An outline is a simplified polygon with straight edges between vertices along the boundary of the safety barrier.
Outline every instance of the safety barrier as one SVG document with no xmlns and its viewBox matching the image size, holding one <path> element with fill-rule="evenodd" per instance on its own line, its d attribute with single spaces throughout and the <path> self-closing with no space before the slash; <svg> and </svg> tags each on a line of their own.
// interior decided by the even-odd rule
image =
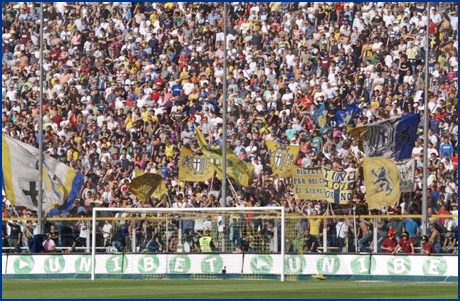
<svg viewBox="0 0 460 301">
<path fill-rule="evenodd" d="M 260 275 L 260 279 L 274 279 L 283 267 L 288 280 L 310 279 L 312 275 L 320 274 L 330 279 L 345 279 L 382 280 L 401 279 L 407 281 L 444 281 L 453 282 L 458 281 L 458 256 L 428 255 L 392 255 L 370 254 L 324 254 L 286 255 L 284 264 L 279 254 L 252 254 L 248 253 L 238 254 L 134 254 L 114 253 L 114 254 L 96 254 L 96 277 L 101 278 L 177 278 L 220 277 L 221 269 L 225 266 L 227 270 L 227 278 L 242 278 L 255 274 Z M 91 258 L 89 254 L 81 253 L 72 254 L 2 254 L 2 279 L 15 278 L 29 279 L 46 278 L 84 278 L 89 279 L 91 271 Z"/>
</svg>

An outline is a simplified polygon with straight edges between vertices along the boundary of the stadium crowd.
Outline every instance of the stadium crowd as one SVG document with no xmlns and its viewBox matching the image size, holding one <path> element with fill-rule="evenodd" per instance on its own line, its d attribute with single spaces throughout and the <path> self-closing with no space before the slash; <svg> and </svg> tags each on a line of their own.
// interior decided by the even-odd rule
<svg viewBox="0 0 460 301">
<path fill-rule="evenodd" d="M 66 216 L 89 215 L 93 206 L 120 207 L 219 207 L 220 182 L 216 179 L 201 183 L 178 181 L 179 152 L 182 145 L 198 150 L 193 126 L 200 128 L 211 147 L 222 145 L 222 103 L 223 81 L 227 80 L 228 106 L 227 141 L 239 158 L 255 165 L 255 178 L 252 188 L 240 187 L 234 183 L 236 193 L 229 193 L 226 206 L 285 206 L 287 211 L 306 215 L 350 212 L 349 207 L 333 206 L 329 210 L 325 202 L 294 199 L 291 179 L 281 179 L 271 172 L 265 138 L 301 146 L 297 165 L 305 167 L 328 165 L 337 171 L 358 168 L 360 153 L 344 126 L 336 121 L 335 112 L 355 103 L 362 111 L 351 124 L 365 124 L 408 113 L 420 113 L 421 119 L 417 141 L 412 153 L 416 161 L 416 181 L 413 192 L 404 194 L 397 205 L 370 212 L 374 214 L 388 214 L 389 218 L 379 219 L 375 225 L 364 219 L 359 221 L 359 250 L 366 250 L 373 229 L 378 230 L 379 247 L 393 228 L 397 241 L 408 236 L 417 241 L 421 239 L 421 219 L 397 218 L 402 214 L 421 214 L 423 153 L 423 131 L 428 130 L 428 214 L 457 214 L 458 124 L 457 120 L 458 78 L 458 4 L 449 2 L 432 4 L 428 21 L 426 3 L 413 2 L 351 3 L 231 2 L 228 6 L 228 76 L 223 74 L 223 3 L 151 3 L 111 2 L 45 3 L 43 13 L 37 2 L 7 3 L 2 3 L 2 132 L 38 148 L 40 13 L 44 18 L 44 82 L 43 119 L 45 152 L 85 174 L 85 182 L 75 206 Z M 133 176 L 134 166 L 146 172 L 161 173 L 169 190 L 164 197 L 140 203 L 128 192 L 127 184 Z M 431 219 L 426 227 L 428 239 L 437 252 L 455 252 L 458 218 Z M 328 238 L 342 249 L 344 238 L 349 238 L 348 250 L 353 251 L 351 235 L 352 222 L 332 219 L 328 220 Z M 311 115 L 323 103 L 327 104 L 329 132 L 321 132 Z M 361 176 L 356 189 L 354 203 L 358 214 L 368 214 Z M 73 224 L 69 233 L 56 236 L 56 245 L 70 247 L 81 229 Z M 11 223 L 9 233 L 3 232 L 12 247 L 22 242 L 17 233 L 27 232 Z M 16 214 L 4 196 L 2 211 L 3 222 Z M 429 104 L 425 108 L 423 96 L 425 76 L 429 72 Z M 426 29 L 430 35 L 429 68 L 425 71 Z M 36 213 L 25 208 L 15 208 L 21 217 L 33 217 Z M 429 110 L 429 129 L 423 129 L 423 110 Z M 300 233 L 296 239 L 311 235 Z"/>
</svg>

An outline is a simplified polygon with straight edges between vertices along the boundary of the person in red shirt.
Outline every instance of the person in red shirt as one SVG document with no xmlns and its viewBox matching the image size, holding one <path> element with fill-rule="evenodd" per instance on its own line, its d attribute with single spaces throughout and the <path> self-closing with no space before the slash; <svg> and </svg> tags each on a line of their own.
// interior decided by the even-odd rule
<svg viewBox="0 0 460 301">
<path fill-rule="evenodd" d="M 453 164 L 455 169 L 458 169 L 458 156 L 456 150 L 455 152 L 454 150 L 453 155 L 451 159 L 452 163 Z"/>
<path fill-rule="evenodd" d="M 9 216 L 8 212 L 6 208 L 6 204 L 4 203 L 2 203 L 2 218 L 8 218 Z M 5 200 L 5 198 L 3 195 L 3 200 Z"/>
<path fill-rule="evenodd" d="M 409 254 L 414 254 L 415 252 L 414 248 L 414 244 L 413 240 L 409 237 L 408 233 L 406 231 L 402 233 L 402 237 L 399 242 L 394 251 L 393 254 L 401 250 L 401 253 Z"/>
<path fill-rule="evenodd" d="M 160 91 L 159 86 L 157 86 L 156 83 L 153 87 L 153 91 L 151 95 L 151 99 L 155 101 L 156 102 L 158 102 L 161 96 L 161 92 Z"/>
<path fill-rule="evenodd" d="M 436 213 L 439 215 L 449 215 L 450 213 L 450 211 L 446 209 L 446 205 L 442 204 L 439 211 Z M 443 217 L 439 219 L 439 223 L 440 225 L 444 225 L 446 219 L 448 218 L 445 217 Z"/>
<path fill-rule="evenodd" d="M 436 251 L 433 245 L 429 242 L 429 238 L 425 235 L 423 235 L 422 238 L 422 254 L 429 255 L 433 253 L 436 253 Z"/>
<path fill-rule="evenodd" d="M 396 231 L 394 229 L 390 229 L 387 234 L 387 236 L 382 243 L 380 248 L 386 253 L 392 254 L 395 249 L 397 245 L 395 238 Z"/>
</svg>

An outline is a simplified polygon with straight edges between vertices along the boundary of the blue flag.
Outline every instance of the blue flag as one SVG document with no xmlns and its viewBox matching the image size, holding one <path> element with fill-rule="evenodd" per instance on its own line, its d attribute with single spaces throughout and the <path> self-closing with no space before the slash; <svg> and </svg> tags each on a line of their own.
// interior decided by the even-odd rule
<svg viewBox="0 0 460 301">
<path fill-rule="evenodd" d="M 417 114 L 405 114 L 398 123 L 396 128 L 395 143 L 395 160 L 399 161 L 406 159 L 411 158 L 412 152 L 415 142 L 417 138 L 417 134 L 418 126 L 420 122 L 420 116 Z"/>
<path fill-rule="evenodd" d="M 327 111 L 325 105 L 325 103 L 322 103 L 319 108 L 314 111 L 312 115 L 312 117 L 316 125 L 319 127 L 320 133 L 323 133 L 330 129 L 329 125 L 328 127 L 327 124 Z"/>
<path fill-rule="evenodd" d="M 354 117 L 362 111 L 362 109 L 357 106 L 355 105 L 357 104 L 350 104 L 346 109 L 342 110 L 338 110 L 335 114 L 335 116 L 337 120 L 338 126 L 341 126 L 346 127 Z"/>
<path fill-rule="evenodd" d="M 417 136 L 417 130 L 420 119 L 417 114 L 405 114 L 407 115 L 393 117 L 351 129 L 349 132 L 357 143 L 361 151 L 364 151 L 367 157 L 375 157 L 394 158 L 397 162 L 411 157 L 412 152 Z"/>
</svg>

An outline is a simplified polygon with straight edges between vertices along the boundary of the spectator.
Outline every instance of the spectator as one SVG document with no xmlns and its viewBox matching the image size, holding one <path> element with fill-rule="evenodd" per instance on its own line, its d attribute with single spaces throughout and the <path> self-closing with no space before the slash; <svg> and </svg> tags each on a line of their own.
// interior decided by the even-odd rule
<svg viewBox="0 0 460 301">
<path fill-rule="evenodd" d="M 432 222 L 431 224 L 430 222 L 430 232 L 431 234 L 429 238 L 429 241 L 433 246 L 436 251 L 436 253 L 440 253 L 441 251 L 441 235 L 436 226 L 436 222 Z"/>
<path fill-rule="evenodd" d="M 45 236 L 45 240 L 43 242 L 43 251 L 47 253 L 54 252 L 56 251 L 56 246 L 55 241 L 51 238 L 51 234 L 49 233 L 48 232 Z"/>
<path fill-rule="evenodd" d="M 414 244 L 413 240 L 410 238 L 408 233 L 404 231 L 402 234 L 402 237 L 396 247 L 392 254 L 394 254 L 400 251 L 402 253 L 409 254 L 413 254 L 415 253 Z"/>
<path fill-rule="evenodd" d="M 429 238 L 425 235 L 423 235 L 421 240 L 422 242 L 422 254 L 429 255 L 430 255 L 437 252 L 436 251 L 432 244 L 429 242 Z"/>
<path fill-rule="evenodd" d="M 346 225 L 345 220 L 341 219 L 340 219 L 338 223 L 337 223 L 335 227 L 336 227 L 337 242 L 338 252 L 341 253 L 343 252 L 343 248 L 344 248 L 348 230 L 348 226 Z"/>
<path fill-rule="evenodd" d="M 78 246 L 82 247 L 86 247 L 87 239 L 87 229 L 86 222 L 84 221 L 80 221 L 75 225 L 77 226 L 79 230 L 79 234 L 78 236 L 73 243 L 71 248 L 71 252 L 76 252 L 76 247 Z M 84 216 L 83 214 L 82 217 Z"/>
<path fill-rule="evenodd" d="M 397 246 L 398 244 L 395 238 L 396 231 L 390 229 L 387 234 L 387 236 L 383 241 L 381 245 L 380 249 L 384 251 L 385 253 L 394 254 Z"/>
<path fill-rule="evenodd" d="M 372 232 L 370 228 L 371 224 L 370 222 L 362 218 L 361 218 L 359 222 L 359 232 L 358 237 L 361 237 L 358 241 L 359 252 L 369 252 L 369 244 L 372 240 Z"/>
<path fill-rule="evenodd" d="M 22 236 L 23 234 L 21 225 L 15 220 L 12 221 L 7 223 L 8 226 L 7 229 L 9 228 L 8 242 L 8 246 L 14 249 L 15 251 L 17 246 L 22 247 Z"/>
</svg>

